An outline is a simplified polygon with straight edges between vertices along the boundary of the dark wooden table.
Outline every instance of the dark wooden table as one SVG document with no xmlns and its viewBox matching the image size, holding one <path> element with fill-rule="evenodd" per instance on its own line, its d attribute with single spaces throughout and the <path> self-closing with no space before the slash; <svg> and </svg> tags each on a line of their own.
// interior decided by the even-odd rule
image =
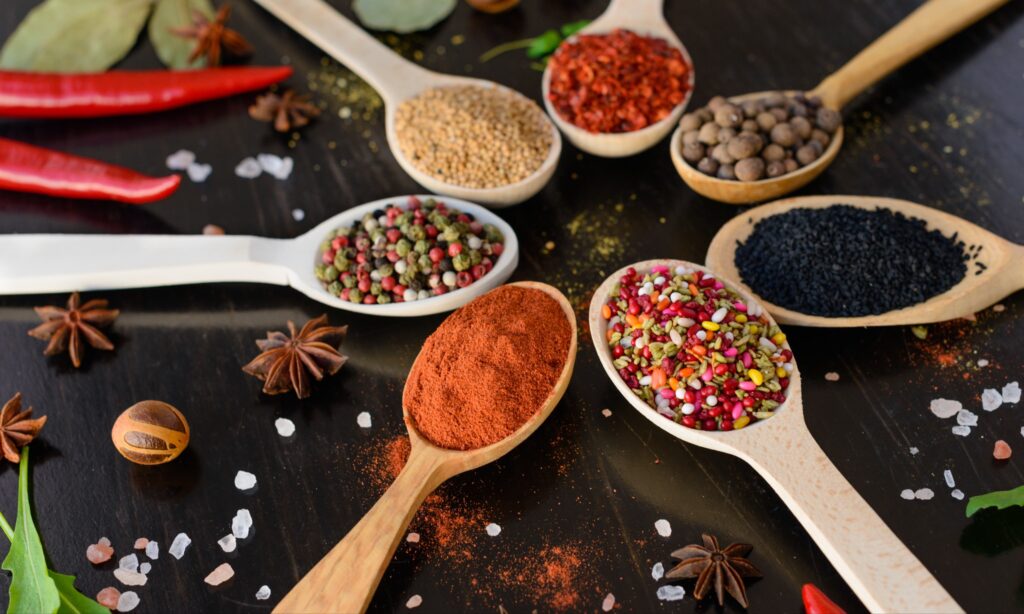
<svg viewBox="0 0 1024 614">
<path fill-rule="evenodd" d="M 33 503 L 52 567 L 79 576 L 78 585 L 90 595 L 113 583 L 113 562 L 95 569 L 85 559 L 86 546 L 105 534 L 123 556 L 138 535 L 160 540 L 164 551 L 141 590 L 140 612 L 268 610 L 366 511 L 383 489 L 381 450 L 401 432 L 400 390 L 417 349 L 442 318 L 384 319 L 331 311 L 330 321 L 351 326 L 344 350 L 352 358 L 340 375 L 318 386 L 310 400 L 264 396 L 240 367 L 256 354 L 255 337 L 322 313 L 325 308 L 289 289 L 240 283 L 101 293 L 123 312 L 113 329 L 116 353 L 89 352 L 85 367 L 74 371 L 65 357 L 43 358 L 42 344 L 24 334 L 35 322 L 32 305 L 61 303 L 66 296 L 0 297 L 0 397 L 19 391 L 49 421 L 33 451 Z M 611 591 L 624 611 L 716 611 L 711 602 L 660 603 L 650 567 L 704 532 L 754 545 L 752 560 L 766 576 L 750 586 L 751 612 L 800 612 L 800 585 L 812 581 L 850 612 L 863 607 L 778 497 L 740 460 L 679 443 L 632 410 L 608 383 L 584 337 L 575 376 L 560 408 L 530 440 L 496 464 L 454 479 L 413 525 L 423 541 L 401 546 L 376 595 L 371 610 L 403 610 L 409 596 L 423 595 L 422 611 L 550 611 L 557 603 L 592 612 Z M 968 496 L 1022 483 L 1018 459 L 995 464 L 990 453 L 1000 437 L 1024 453 L 1019 405 L 984 414 L 973 435 L 959 439 L 927 410 L 930 399 L 947 396 L 979 411 L 981 390 L 1024 378 L 1024 300 L 1018 295 L 971 320 L 930 327 L 924 341 L 905 328 L 866 330 L 788 330 L 804 376 L 808 426 L 844 475 L 968 611 L 1013 611 L 1024 607 L 1024 512 L 1018 509 L 968 520 L 942 480 L 947 467 Z M 288 238 L 359 202 L 419 191 L 386 149 L 380 111 L 364 113 L 366 94 L 346 103 L 326 83 L 346 75 L 317 50 L 250 2 L 237 2 L 232 22 L 257 46 L 253 63 L 295 65 L 294 86 L 316 85 L 328 112 L 293 143 L 246 117 L 248 95 L 152 116 L 81 121 L 0 122 L 0 135 L 161 173 L 166 155 L 185 147 L 215 168 L 206 183 L 189 182 L 164 203 L 137 207 L 0 193 L 0 232 L 197 233 L 209 222 L 235 233 Z M 953 212 L 1017 242 L 1024 241 L 1021 3 L 1001 10 L 881 83 L 847 109 L 848 141 L 835 165 L 803 193 L 873 194 L 906 198 Z M 700 261 L 716 228 L 742 210 L 704 200 L 688 190 L 671 167 L 667 140 L 642 155 L 619 161 L 583 156 L 567 144 L 552 184 L 530 201 L 501 213 L 518 231 L 523 253 L 515 278 L 545 280 L 562 288 L 582 310 L 604 275 L 626 263 L 658 256 Z M 918 2 L 671 2 L 666 12 L 697 63 L 697 105 L 714 95 L 813 85 L 910 11 Z M 451 17 L 429 32 L 388 40 L 430 68 L 491 78 L 539 98 L 539 75 L 519 52 L 482 64 L 476 58 L 492 46 L 601 12 L 604 1 L 530 2 L 505 16 L 478 15 L 462 3 Z M 194 435 L 186 457 L 161 468 L 134 467 L 115 453 L 108 435 L 116 415 L 139 399 L 163 399 L 184 410 Z M 296 169 L 288 180 L 237 178 L 233 166 L 259 151 L 294 156 Z M 239 507 L 251 509 L 256 532 L 230 556 L 215 545 Z M 0 4 L 0 39 L 7 36 L 36 2 L 16 0 Z M 14 521 L 17 471 L 0 471 L 0 509 Z M 211 591 L 202 577 L 226 559 L 237 571 L 232 583 Z M 122 66 L 155 69 L 159 62 L 144 40 Z M 172 536 L 187 531 L 194 543 L 180 562 L 165 554 Z M 258 492 L 246 496 L 231 485 L 239 468 L 258 475 Z M 903 501 L 899 491 L 924 486 L 937 492 L 932 501 Z M 297 435 L 285 442 L 272 425 L 280 415 L 296 421 Z M 659 517 L 673 523 L 670 539 L 654 533 Z M 274 589 L 269 602 L 253 599 L 262 583 Z M 497 539 L 483 533 L 488 521 L 504 527 Z M 372 429 L 355 424 L 360 411 L 372 414 Z M 356 109 L 353 119 L 338 116 L 344 106 Z"/>
</svg>

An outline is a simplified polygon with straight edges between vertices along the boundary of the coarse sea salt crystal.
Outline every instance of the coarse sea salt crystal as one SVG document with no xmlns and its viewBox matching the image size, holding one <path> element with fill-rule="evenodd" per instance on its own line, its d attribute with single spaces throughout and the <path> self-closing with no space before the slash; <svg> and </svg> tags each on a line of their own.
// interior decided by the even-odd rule
<svg viewBox="0 0 1024 614">
<path fill-rule="evenodd" d="M 965 497 L 965 495 L 961 490 L 957 489 L 953 489 L 951 492 L 951 496 L 956 499 L 959 500 L 963 500 Z"/>
<path fill-rule="evenodd" d="M 147 576 L 136 571 L 120 568 L 113 571 L 114 577 L 126 586 L 144 586 L 147 582 Z"/>
<path fill-rule="evenodd" d="M 255 475 L 249 472 L 242 470 L 238 470 L 234 479 L 234 485 L 239 490 L 249 490 L 255 487 L 257 483 L 257 480 Z"/>
<path fill-rule="evenodd" d="M 364 411 L 357 415 L 357 424 L 362 428 L 370 428 L 372 425 L 372 419 L 369 413 Z"/>
<path fill-rule="evenodd" d="M 112 545 L 111 544 L 110 540 L 106 537 L 102 537 L 98 540 L 97 544 L 108 547 Z"/>
<path fill-rule="evenodd" d="M 255 594 L 255 598 L 258 600 L 267 600 L 271 595 L 271 588 L 267 585 L 262 585 Z"/>
<path fill-rule="evenodd" d="M 958 425 L 972 427 L 978 425 L 978 415 L 966 409 L 961 409 L 957 414 L 956 418 Z"/>
<path fill-rule="evenodd" d="M 959 425 L 951 428 L 951 432 L 955 435 L 965 437 L 969 435 L 971 431 L 971 427 L 967 426 Z"/>
<path fill-rule="evenodd" d="M 295 432 L 295 426 L 294 422 L 286 418 L 277 418 L 274 423 L 276 429 L 279 435 L 283 437 L 291 437 Z"/>
<path fill-rule="evenodd" d="M 651 572 L 652 577 L 655 581 L 659 581 L 664 575 L 664 566 L 662 562 L 658 562 L 653 565 Z"/>
<path fill-rule="evenodd" d="M 947 469 L 943 472 L 945 482 L 949 488 L 955 488 L 955 482 L 951 470 Z"/>
<path fill-rule="evenodd" d="M 118 564 L 120 569 L 131 571 L 137 571 L 139 566 L 139 562 L 138 558 L 136 554 L 133 553 L 129 555 L 121 558 Z"/>
<path fill-rule="evenodd" d="M 656 530 L 659 535 L 663 537 L 667 537 L 671 536 L 672 530 L 671 525 L 669 521 L 665 519 L 658 519 L 654 524 Z"/>
<path fill-rule="evenodd" d="M 238 510 L 232 521 L 232 533 L 237 539 L 246 539 L 252 526 L 252 517 L 248 510 L 243 508 Z"/>
<path fill-rule="evenodd" d="M 901 498 L 908 500 L 913 500 L 915 497 L 915 492 L 911 489 L 903 489 L 900 494 Z"/>
<path fill-rule="evenodd" d="M 168 552 L 176 559 L 180 560 L 191 543 L 191 539 L 184 533 L 178 533 L 169 547 Z"/>
<path fill-rule="evenodd" d="M 134 549 L 139 550 L 143 550 L 148 546 L 149 540 L 144 537 L 140 537 L 135 541 L 134 545 Z"/>
<path fill-rule="evenodd" d="M 824 377 L 826 381 L 833 382 L 839 381 L 840 375 L 836 372 L 827 372 Z"/>
<path fill-rule="evenodd" d="M 186 170 L 189 166 L 195 162 L 196 156 L 191 150 L 181 149 L 167 156 L 166 160 L 166 164 L 169 169 L 179 171 Z"/>
<path fill-rule="evenodd" d="M 659 600 L 666 601 L 675 601 L 683 599 L 686 593 L 685 589 L 683 587 L 674 585 L 664 585 L 657 589 L 656 595 Z"/>
<path fill-rule="evenodd" d="M 212 166 L 208 164 L 193 163 L 188 166 L 186 170 L 189 177 L 193 182 L 200 183 L 205 181 L 212 172 Z"/>
<path fill-rule="evenodd" d="M 420 540 L 420 534 L 415 532 L 410 532 L 405 540 L 410 543 L 418 543 Z"/>
<path fill-rule="evenodd" d="M 151 571 L 152 567 L 151 563 L 147 562 L 140 563 L 139 572 L 146 575 Z"/>
<path fill-rule="evenodd" d="M 610 409 L 603 409 L 601 413 L 606 418 L 611 417 L 612 413 Z"/>
<path fill-rule="evenodd" d="M 116 609 L 121 593 L 116 587 L 107 587 L 98 592 L 95 600 L 101 605 L 109 609 Z"/>
<path fill-rule="evenodd" d="M 132 591 L 128 591 L 121 594 L 116 605 L 116 610 L 119 612 L 128 612 L 134 609 L 139 605 L 140 601 L 138 594 Z"/>
<path fill-rule="evenodd" d="M 498 536 L 502 530 L 498 524 L 494 523 L 491 523 L 486 526 L 485 530 L 488 536 L 494 537 Z"/>
<path fill-rule="evenodd" d="M 614 608 L 616 601 L 615 597 L 612 593 L 608 593 L 605 597 L 602 603 L 601 609 L 605 612 L 609 612 Z"/>
<path fill-rule="evenodd" d="M 983 368 L 989 365 L 990 364 L 989 360 L 985 359 L 979 359 L 977 362 L 977 366 L 981 368 Z"/>
<path fill-rule="evenodd" d="M 931 401 L 929 408 L 935 416 L 944 419 L 951 417 L 957 413 L 962 408 L 962 404 L 959 401 L 946 399 L 935 399 Z"/>
<path fill-rule="evenodd" d="M 254 157 L 247 157 L 240 162 L 235 168 L 235 174 L 239 177 L 249 179 L 256 178 L 261 174 L 263 170 L 259 162 Z"/>
<path fill-rule="evenodd" d="M 934 491 L 929 488 L 922 488 L 915 491 L 915 498 L 919 500 L 929 500 L 934 498 Z"/>
<path fill-rule="evenodd" d="M 237 544 L 236 538 L 234 534 L 229 534 L 219 539 L 217 542 L 224 552 L 232 552 L 236 550 Z"/>
<path fill-rule="evenodd" d="M 909 448 L 909 451 L 911 455 L 915 455 L 919 453 L 919 449 L 917 447 L 913 447 L 913 446 Z"/>
<path fill-rule="evenodd" d="M 280 157 L 273 154 L 259 154 L 256 159 L 262 170 L 280 180 L 287 179 L 293 170 L 294 162 L 291 157 Z"/>
<path fill-rule="evenodd" d="M 985 389 L 982 394 L 981 398 L 982 404 L 982 408 L 986 411 L 993 411 L 999 408 L 1003 402 L 1002 396 L 1000 391 L 993 389 Z"/>
<path fill-rule="evenodd" d="M 89 545 L 86 552 L 86 557 L 92 564 L 96 565 L 104 563 L 112 558 L 114 551 L 110 546 L 100 543 Z"/>
<path fill-rule="evenodd" d="M 298 222 L 303 221 L 306 215 L 305 210 L 298 208 L 292 210 L 292 215 L 294 220 Z"/>
<path fill-rule="evenodd" d="M 413 609 L 419 607 L 423 602 L 423 598 L 417 594 L 410 597 L 405 604 L 408 609 Z"/>
<path fill-rule="evenodd" d="M 217 586 L 231 579 L 234 575 L 234 569 L 227 563 L 223 563 L 209 573 L 203 581 L 212 586 Z"/>
<path fill-rule="evenodd" d="M 153 560 L 159 559 L 159 543 L 155 541 L 151 541 L 147 544 L 145 552 L 147 557 Z"/>
<path fill-rule="evenodd" d="M 1021 400 L 1022 394 L 1021 388 L 1018 382 L 1014 381 L 1007 384 L 1002 388 L 1001 396 L 1004 403 L 1017 403 Z"/>
</svg>

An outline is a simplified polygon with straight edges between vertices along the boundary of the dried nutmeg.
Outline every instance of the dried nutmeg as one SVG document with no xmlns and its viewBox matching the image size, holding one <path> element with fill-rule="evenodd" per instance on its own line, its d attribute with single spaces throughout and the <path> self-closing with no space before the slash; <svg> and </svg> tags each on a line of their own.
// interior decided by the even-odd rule
<svg viewBox="0 0 1024 614">
<path fill-rule="evenodd" d="M 180 411 L 168 404 L 160 401 L 149 400 L 137 403 L 123 412 L 115 422 L 112 431 L 112 439 L 116 448 L 126 459 L 137 464 L 154 465 L 168 462 L 179 456 L 188 445 L 190 434 L 189 425 Z"/>
</svg>

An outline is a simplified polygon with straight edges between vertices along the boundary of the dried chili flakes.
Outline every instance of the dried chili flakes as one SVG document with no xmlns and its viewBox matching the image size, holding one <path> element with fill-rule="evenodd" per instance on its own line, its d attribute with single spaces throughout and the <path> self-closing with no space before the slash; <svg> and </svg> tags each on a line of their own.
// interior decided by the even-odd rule
<svg viewBox="0 0 1024 614">
<path fill-rule="evenodd" d="M 661 38 L 642 36 L 628 30 L 617 29 L 609 33 L 597 35 L 582 35 L 561 45 L 550 60 L 550 77 L 549 100 L 562 118 L 590 132 L 617 133 L 640 130 L 667 117 L 677 105 L 683 102 L 689 89 L 690 67 L 680 51 Z"/>
</svg>

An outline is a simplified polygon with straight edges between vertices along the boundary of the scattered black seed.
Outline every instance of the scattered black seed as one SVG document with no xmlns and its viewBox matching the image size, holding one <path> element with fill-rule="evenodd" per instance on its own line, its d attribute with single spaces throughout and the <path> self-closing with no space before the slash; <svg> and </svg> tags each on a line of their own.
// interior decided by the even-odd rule
<svg viewBox="0 0 1024 614">
<path fill-rule="evenodd" d="M 905 216 L 882 207 L 872 210 L 837 204 L 826 208 L 797 208 L 759 220 L 747 240 L 736 245 L 735 261 L 742 280 L 763 298 L 777 305 L 806 314 L 830 317 L 874 315 L 917 304 L 945 291 L 959 282 L 967 274 L 965 244 L 936 230 L 927 230 L 925 221 Z"/>
</svg>

